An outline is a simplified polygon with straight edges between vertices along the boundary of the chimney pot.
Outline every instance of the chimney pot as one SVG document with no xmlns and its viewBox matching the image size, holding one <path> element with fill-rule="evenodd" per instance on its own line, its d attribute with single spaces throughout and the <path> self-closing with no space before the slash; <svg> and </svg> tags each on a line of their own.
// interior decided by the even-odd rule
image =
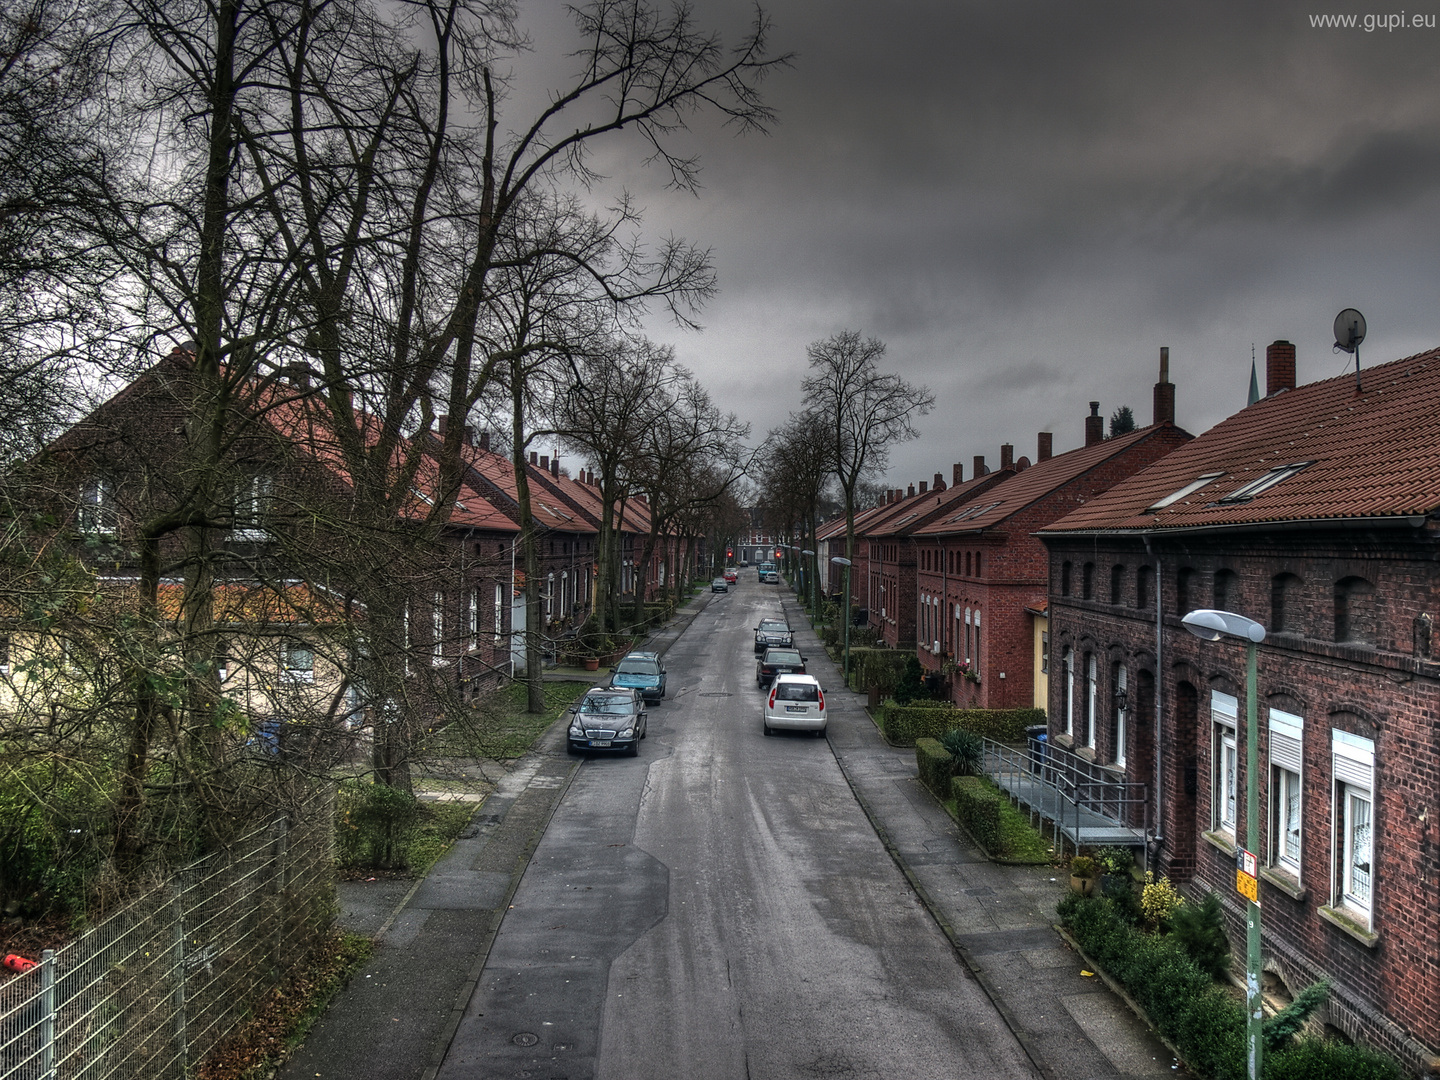
<svg viewBox="0 0 1440 1080">
<path fill-rule="evenodd" d="M 1169 377 L 1169 347 L 1161 347 L 1159 379 L 1154 387 L 1153 396 L 1152 422 L 1156 424 L 1169 423 L 1173 424 L 1175 420 L 1175 388 Z"/>
<path fill-rule="evenodd" d="M 1296 385 L 1296 348 L 1291 342 L 1282 339 L 1274 342 L 1266 348 L 1266 395 L 1270 396 L 1282 390 L 1293 390 Z"/>
<path fill-rule="evenodd" d="M 973 463 L 973 474 L 976 479 L 987 474 L 988 470 L 985 464 L 985 460 L 983 455 L 975 455 Z"/>
<path fill-rule="evenodd" d="M 541 471 L 550 471 L 550 459 L 548 455 L 542 455 L 539 459 L 539 467 Z"/>
<path fill-rule="evenodd" d="M 1103 419 L 1099 414 L 1100 403 L 1096 401 L 1090 401 L 1090 415 L 1085 418 L 1085 443 L 1087 447 L 1103 441 L 1104 437 L 1103 424 Z"/>
<path fill-rule="evenodd" d="M 963 465 L 960 463 L 954 463 L 952 466 L 952 484 L 957 487 L 963 483 Z"/>
<path fill-rule="evenodd" d="M 537 465 L 538 461 L 538 452 L 532 451 L 529 455 L 529 461 L 531 465 Z"/>
<path fill-rule="evenodd" d="M 462 440 L 464 445 L 472 448 L 475 444 L 475 428 L 471 425 L 464 425 L 462 433 Z"/>
<path fill-rule="evenodd" d="M 905 497 L 910 497 L 915 495 L 915 486 L 912 484 L 908 486 L 908 491 Z"/>
<path fill-rule="evenodd" d="M 1014 463 L 1013 444 L 1001 444 L 1000 451 L 1000 468 L 1003 470 L 1013 468 Z"/>
<path fill-rule="evenodd" d="M 928 487 L 928 483 L 924 481 L 920 481 L 918 484 L 918 493 L 923 495 L 927 493 Z"/>
<path fill-rule="evenodd" d="M 558 456 L 551 458 L 550 466 L 550 470 L 552 477 L 558 478 L 560 470 Z"/>
<path fill-rule="evenodd" d="M 1039 432 L 1037 439 L 1037 463 L 1045 461 L 1049 459 L 1053 456 L 1053 433 L 1049 432 Z"/>
</svg>

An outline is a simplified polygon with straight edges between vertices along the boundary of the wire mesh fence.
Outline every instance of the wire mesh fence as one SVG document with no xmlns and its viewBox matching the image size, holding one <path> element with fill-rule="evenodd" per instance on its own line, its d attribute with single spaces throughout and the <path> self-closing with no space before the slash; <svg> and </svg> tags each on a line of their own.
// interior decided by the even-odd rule
<svg viewBox="0 0 1440 1080">
<path fill-rule="evenodd" d="M 297 963 L 304 960 L 327 932 L 334 914 L 332 794 L 312 798 L 294 821 L 282 817 L 154 887 L 59 951 L 46 951 L 39 966 L 0 985 L 0 1080 L 181 1080 L 235 1028 L 255 1000 Z"/>
</svg>

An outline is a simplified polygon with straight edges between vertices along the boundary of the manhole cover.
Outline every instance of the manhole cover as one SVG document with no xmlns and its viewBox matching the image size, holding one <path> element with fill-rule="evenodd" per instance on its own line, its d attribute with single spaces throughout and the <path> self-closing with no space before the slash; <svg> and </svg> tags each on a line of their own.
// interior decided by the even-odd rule
<svg viewBox="0 0 1440 1080">
<path fill-rule="evenodd" d="M 711 698 L 727 698 L 734 695 L 728 692 L 701 692 L 697 696 Z"/>
<path fill-rule="evenodd" d="M 531 1047 L 536 1045 L 539 1040 L 537 1035 L 527 1032 L 516 1033 L 512 1038 L 512 1042 L 517 1045 L 524 1047 Z"/>
</svg>

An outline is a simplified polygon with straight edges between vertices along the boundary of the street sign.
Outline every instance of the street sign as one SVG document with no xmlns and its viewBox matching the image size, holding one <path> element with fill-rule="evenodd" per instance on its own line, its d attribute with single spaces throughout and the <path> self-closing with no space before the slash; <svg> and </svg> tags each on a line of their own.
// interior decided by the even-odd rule
<svg viewBox="0 0 1440 1080">
<path fill-rule="evenodd" d="M 1236 890 L 1254 904 L 1259 904 L 1258 883 L 1258 860 L 1255 854 L 1243 849 L 1236 849 Z"/>
</svg>

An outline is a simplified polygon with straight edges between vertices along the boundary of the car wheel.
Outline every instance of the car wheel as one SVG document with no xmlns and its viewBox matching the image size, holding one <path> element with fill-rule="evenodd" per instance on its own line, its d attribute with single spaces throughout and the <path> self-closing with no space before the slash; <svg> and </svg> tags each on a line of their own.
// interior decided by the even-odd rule
<svg viewBox="0 0 1440 1080">
<path fill-rule="evenodd" d="M 763 731 L 764 735 L 768 737 L 773 735 L 773 732 L 771 728 L 767 723 L 763 723 Z"/>
<path fill-rule="evenodd" d="M 634 740 L 629 746 L 627 750 L 628 757 L 637 757 L 639 753 L 639 740 Z"/>
<path fill-rule="evenodd" d="M 826 728 L 816 729 L 815 734 L 817 738 L 822 738 L 822 739 L 826 737 Z"/>
</svg>

